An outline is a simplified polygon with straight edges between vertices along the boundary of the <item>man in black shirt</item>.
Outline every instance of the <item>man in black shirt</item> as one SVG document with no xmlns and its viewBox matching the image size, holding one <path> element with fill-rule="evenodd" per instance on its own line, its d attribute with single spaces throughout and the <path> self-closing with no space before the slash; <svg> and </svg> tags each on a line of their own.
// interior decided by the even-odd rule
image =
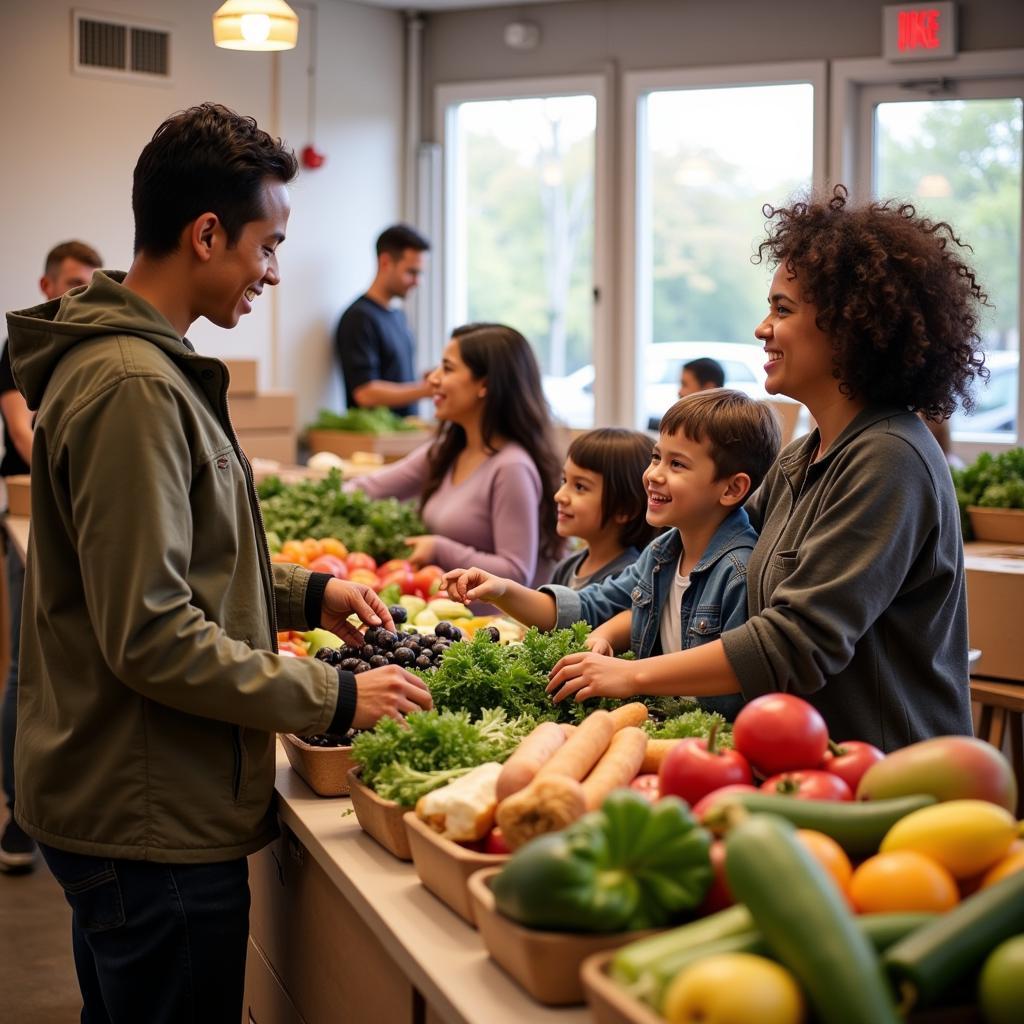
<svg viewBox="0 0 1024 1024">
<path fill-rule="evenodd" d="M 405 297 L 416 285 L 422 272 L 423 253 L 429 250 L 429 242 L 406 225 L 395 225 L 385 230 L 377 240 L 377 273 L 369 289 L 343 313 L 336 332 L 336 347 L 342 369 L 348 408 L 386 406 L 401 416 L 415 414 L 417 400 L 430 396 L 432 390 L 425 380 L 417 377 L 414 367 L 414 340 L 402 309 L 390 307 L 393 299 Z"/>
<path fill-rule="evenodd" d="M 11 659 L 0 714 L 0 753 L 2 757 L 3 790 L 10 814 L 0 839 L 0 872 L 30 872 L 34 864 L 35 844 L 14 821 L 15 784 L 13 754 L 16 729 L 17 689 L 22 596 L 24 580 L 24 566 L 18 553 L 8 546 L 7 561 Z M 9 350 L 5 339 L 0 357 L 0 411 L 3 434 L 3 456 L 0 462 L 0 475 L 4 478 L 28 473 L 32 443 L 32 415 L 13 378 Z M 94 270 L 101 266 L 101 258 L 95 250 L 81 241 L 68 241 L 53 248 L 47 256 L 43 275 L 38 284 L 47 301 L 57 298 L 72 288 L 88 284 Z"/>
</svg>

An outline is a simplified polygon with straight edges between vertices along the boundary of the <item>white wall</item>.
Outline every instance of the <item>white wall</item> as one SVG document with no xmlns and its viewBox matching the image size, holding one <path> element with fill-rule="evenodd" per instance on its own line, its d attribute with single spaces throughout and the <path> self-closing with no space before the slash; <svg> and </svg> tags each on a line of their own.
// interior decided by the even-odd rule
<svg viewBox="0 0 1024 1024">
<path fill-rule="evenodd" d="M 132 256 L 131 177 L 137 155 L 159 123 L 170 113 L 204 100 L 215 100 L 254 117 L 299 150 L 307 142 L 311 1 L 293 4 L 300 16 L 300 46 L 277 56 L 220 50 L 212 42 L 211 17 L 218 0 L 97 0 L 84 4 L 87 10 L 160 22 L 173 29 L 172 85 L 152 85 L 77 76 L 71 73 L 72 3 L 67 0 L 0 0 L 6 25 L 0 41 L 0 177 L 5 245 L 0 248 L 0 311 L 40 302 L 37 284 L 46 252 L 56 242 L 77 236 L 99 248 L 107 266 L 126 269 Z M 315 143 L 329 158 L 320 170 L 302 172 L 292 190 L 292 214 L 281 256 L 282 281 L 232 333 L 199 321 L 189 335 L 199 349 L 210 354 L 259 358 L 262 386 L 292 388 L 299 392 L 300 426 L 322 405 L 340 401 L 331 341 L 335 321 L 346 304 L 368 284 L 373 272 L 372 242 L 380 229 L 400 215 L 403 108 L 403 28 L 400 14 L 333 0 L 321 0 L 318 10 Z M 275 348 L 278 354 L 276 375 L 271 372 Z"/>
</svg>

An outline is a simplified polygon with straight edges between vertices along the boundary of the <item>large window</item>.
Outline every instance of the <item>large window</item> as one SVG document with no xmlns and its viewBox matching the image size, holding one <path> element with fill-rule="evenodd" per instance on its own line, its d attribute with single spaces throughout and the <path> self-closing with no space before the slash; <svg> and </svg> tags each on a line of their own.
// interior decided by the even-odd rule
<svg viewBox="0 0 1024 1024">
<path fill-rule="evenodd" d="M 636 363 L 638 371 L 634 419 L 640 426 L 655 422 L 676 397 L 682 364 L 703 355 L 718 360 L 726 371 L 726 384 L 764 398 L 764 355 L 752 332 L 763 316 L 771 273 L 765 263 L 755 265 L 751 259 L 764 232 L 763 205 L 781 205 L 812 187 L 815 160 L 815 87 L 810 81 L 754 82 L 746 84 L 653 88 L 641 92 L 637 100 L 636 223 Z"/>
<path fill-rule="evenodd" d="M 447 301 L 445 318 L 449 327 L 468 321 L 499 321 L 516 328 L 532 342 L 540 364 L 546 391 L 555 416 L 573 426 L 588 427 L 594 423 L 595 168 L 597 100 L 592 93 L 467 100 L 446 105 L 445 137 L 448 162 L 446 200 Z"/>
<path fill-rule="evenodd" d="M 950 223 L 957 235 L 974 249 L 967 257 L 989 297 L 990 306 L 984 311 L 981 330 L 990 379 L 977 387 L 973 414 L 956 413 L 952 422 L 954 436 L 991 435 L 1011 442 L 1018 435 L 1022 190 L 1022 97 L 962 98 L 958 89 L 954 98 L 878 102 L 874 105 L 872 191 L 875 196 L 908 199 L 929 216 Z"/>
</svg>

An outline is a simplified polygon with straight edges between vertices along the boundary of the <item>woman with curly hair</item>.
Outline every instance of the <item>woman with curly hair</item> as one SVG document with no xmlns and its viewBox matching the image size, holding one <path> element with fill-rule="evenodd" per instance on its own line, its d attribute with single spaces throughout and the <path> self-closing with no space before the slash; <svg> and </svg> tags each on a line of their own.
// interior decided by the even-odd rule
<svg viewBox="0 0 1024 1024">
<path fill-rule="evenodd" d="M 854 208 L 840 185 L 829 198 L 764 209 L 770 228 L 758 254 L 776 268 L 769 292 L 769 313 L 754 332 L 768 353 L 766 390 L 804 402 L 818 427 L 785 448 L 746 508 L 760 535 L 747 569 L 749 620 L 711 644 L 642 662 L 620 663 L 591 654 L 564 659 L 552 676 L 559 697 L 628 696 L 639 693 L 742 694 L 748 699 L 774 690 L 797 694 L 818 707 L 835 739 L 858 738 L 889 750 L 938 734 L 970 734 L 966 593 L 958 508 L 944 455 L 917 413 L 933 418 L 949 417 L 959 402 L 969 409 L 973 379 L 986 374 L 979 351 L 978 311 L 987 298 L 960 253 L 963 245 L 949 225 L 919 217 L 913 207 L 884 201 Z"/>
</svg>

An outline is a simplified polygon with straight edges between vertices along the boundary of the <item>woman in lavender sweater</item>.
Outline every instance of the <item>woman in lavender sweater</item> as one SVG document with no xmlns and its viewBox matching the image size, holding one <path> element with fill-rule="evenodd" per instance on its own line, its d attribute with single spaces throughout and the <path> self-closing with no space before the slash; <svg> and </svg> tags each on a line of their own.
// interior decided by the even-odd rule
<svg viewBox="0 0 1024 1024">
<path fill-rule="evenodd" d="M 529 586 L 545 582 L 561 552 L 561 541 L 557 534 L 553 497 L 561 469 L 551 438 L 551 424 L 536 360 L 526 339 L 514 329 L 499 324 L 471 324 L 456 329 L 443 352 L 441 364 L 429 375 L 438 427 L 435 439 L 392 465 L 348 483 L 345 489 L 358 488 L 374 498 L 393 496 L 404 500 L 419 498 L 422 517 L 430 533 L 408 539 L 413 549 L 409 559 L 414 565 L 435 564 L 446 570 L 470 564 Z"/>
</svg>

